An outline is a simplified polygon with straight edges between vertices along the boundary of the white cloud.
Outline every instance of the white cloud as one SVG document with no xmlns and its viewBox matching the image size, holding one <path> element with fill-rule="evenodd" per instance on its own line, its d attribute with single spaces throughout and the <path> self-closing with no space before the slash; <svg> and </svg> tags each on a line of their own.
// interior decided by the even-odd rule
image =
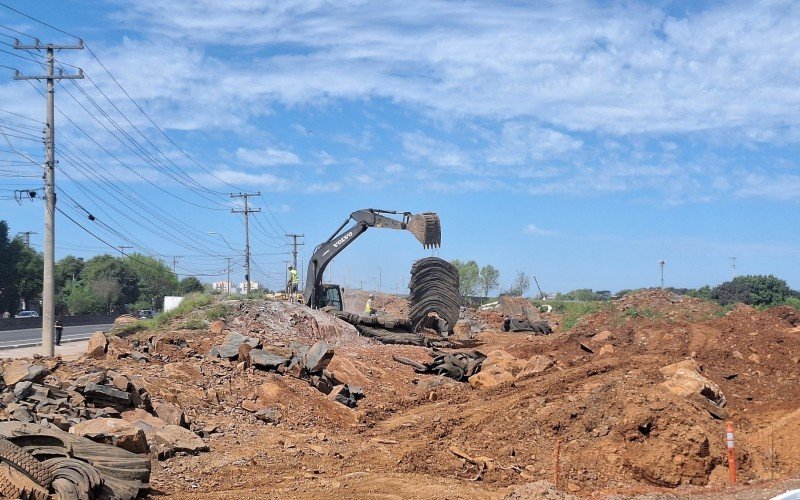
<svg viewBox="0 0 800 500">
<path fill-rule="evenodd" d="M 433 138 L 420 132 L 404 133 L 402 137 L 402 142 L 405 154 L 409 158 L 419 162 L 427 163 L 431 166 L 438 167 L 459 172 L 467 172 L 472 170 L 470 157 L 456 145 L 447 143 Z"/>
<path fill-rule="evenodd" d="M 262 167 L 284 165 L 295 165 L 301 163 L 300 158 L 294 153 L 290 151 L 271 148 L 261 149 L 256 149 L 238 148 L 235 154 L 236 158 L 240 160 L 244 163 L 251 166 Z"/>
<path fill-rule="evenodd" d="M 582 1 L 512 4 L 434 1 L 355 2 L 333 5 L 320 1 L 212 1 L 148 0 L 126 3 L 118 17 L 126 23 L 149 31 L 154 38 L 202 45 L 272 47 L 270 54 L 240 67 L 213 68 L 220 64 L 207 56 L 201 65 L 208 76 L 201 91 L 224 92 L 228 103 L 279 101 L 290 104 L 341 98 L 358 99 L 381 97 L 446 115 L 510 120 L 531 117 L 566 131 L 602 131 L 617 134 L 739 128 L 745 123 L 767 141 L 771 136 L 762 132 L 781 125 L 796 125 L 799 119 L 784 112 L 800 104 L 797 82 L 800 55 L 789 42 L 800 29 L 800 4 L 791 1 L 755 2 L 722 2 L 678 17 L 653 6 Z M 198 95 L 190 89 L 197 75 L 184 84 L 188 94 Z M 171 68 L 167 77 L 180 72 Z"/>
<path fill-rule="evenodd" d="M 543 236 L 551 236 L 557 233 L 554 231 L 543 229 L 534 224 L 529 224 L 524 228 L 524 232 L 532 235 Z"/>
<path fill-rule="evenodd" d="M 227 169 L 221 169 L 213 172 L 213 176 L 209 175 L 201 176 L 204 182 L 213 185 L 219 185 L 224 182 L 236 185 L 247 186 L 252 186 L 267 191 L 286 191 L 290 184 L 288 180 L 268 173 L 255 174 Z"/>
</svg>

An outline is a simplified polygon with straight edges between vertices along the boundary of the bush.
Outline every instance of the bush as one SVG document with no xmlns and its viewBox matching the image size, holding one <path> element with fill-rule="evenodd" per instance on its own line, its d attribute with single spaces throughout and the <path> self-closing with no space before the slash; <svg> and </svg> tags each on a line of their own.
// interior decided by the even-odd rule
<svg viewBox="0 0 800 500">
<path fill-rule="evenodd" d="M 206 328 L 206 324 L 203 320 L 196 318 L 191 318 L 185 322 L 184 327 L 185 329 L 194 330 L 198 330 Z"/>
<path fill-rule="evenodd" d="M 711 290 L 711 298 L 722 305 L 731 305 L 739 302 L 750 305 L 761 307 L 767 307 L 782 304 L 792 295 L 792 291 L 784 280 L 779 279 L 771 275 L 749 275 L 736 277 L 732 281 L 724 283 Z"/>
<path fill-rule="evenodd" d="M 207 319 L 211 321 L 219 319 L 225 317 L 227 314 L 227 308 L 222 304 L 217 304 L 210 308 L 206 313 Z"/>
</svg>

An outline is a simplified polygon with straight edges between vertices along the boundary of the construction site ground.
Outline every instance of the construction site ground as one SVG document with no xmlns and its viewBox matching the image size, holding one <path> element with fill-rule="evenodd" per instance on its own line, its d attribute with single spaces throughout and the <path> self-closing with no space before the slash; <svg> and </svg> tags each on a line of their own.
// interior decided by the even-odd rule
<svg viewBox="0 0 800 500">
<path fill-rule="evenodd" d="M 305 381 L 286 374 L 267 372 L 208 356 L 209 349 L 223 342 L 227 331 L 183 328 L 205 315 L 203 309 L 175 319 L 157 331 L 142 331 L 111 343 L 105 358 L 65 361 L 57 371 L 67 377 L 101 368 L 143 377 L 153 400 L 176 403 L 183 409 L 194 430 L 204 429 L 210 452 L 152 461 L 151 496 L 177 498 L 488 498 L 636 497 L 765 498 L 798 486 L 800 471 L 800 388 L 800 315 L 789 307 L 760 311 L 742 305 L 729 312 L 711 303 L 658 291 L 630 295 L 583 319 L 568 332 L 561 331 L 558 314 L 542 315 L 556 327 L 553 335 L 501 332 L 502 310 L 468 311 L 469 320 L 456 333 L 457 347 L 484 352 L 504 351 L 518 360 L 519 368 L 536 355 L 550 359 L 546 368 L 491 387 L 473 388 L 469 383 L 418 373 L 392 359 L 396 355 L 427 363 L 431 359 L 425 347 L 383 345 L 359 336 L 350 325 L 294 304 L 234 300 L 223 304 L 228 329 L 262 339 L 265 349 L 286 353 L 291 340 L 307 345 L 324 338 L 336 351 L 328 369 L 340 380 L 363 387 L 366 397 L 351 409 L 327 397 Z M 704 377 L 716 383 L 727 401 L 722 420 L 699 401 L 666 390 L 661 367 L 693 359 Z M 724 420 L 734 421 L 739 478 L 735 486 L 729 485 Z M 134 338 L 156 345 L 148 364 L 117 355 L 133 347 Z M 280 416 L 268 424 L 256 418 L 256 408 L 274 408 Z M 401 312 L 402 299 L 381 295 L 377 304 Z M 560 448 L 556 478 L 554 450 Z"/>
</svg>

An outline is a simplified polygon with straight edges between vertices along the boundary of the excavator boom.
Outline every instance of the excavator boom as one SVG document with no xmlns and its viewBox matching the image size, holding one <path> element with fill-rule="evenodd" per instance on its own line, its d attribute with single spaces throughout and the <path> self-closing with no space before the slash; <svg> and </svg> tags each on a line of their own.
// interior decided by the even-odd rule
<svg viewBox="0 0 800 500">
<path fill-rule="evenodd" d="M 376 209 L 364 209 L 352 213 L 327 240 L 316 247 L 308 267 L 304 299 L 307 305 L 313 308 L 318 308 L 328 304 L 322 291 L 322 277 L 327 266 L 332 259 L 370 227 L 406 230 L 412 233 L 425 248 L 438 248 L 441 244 L 441 230 L 440 219 L 436 213 L 428 212 L 417 214 Z M 402 215 L 401 221 L 387 215 Z M 345 229 L 352 219 L 353 224 Z M 341 299 L 338 306 L 341 307 Z"/>
</svg>

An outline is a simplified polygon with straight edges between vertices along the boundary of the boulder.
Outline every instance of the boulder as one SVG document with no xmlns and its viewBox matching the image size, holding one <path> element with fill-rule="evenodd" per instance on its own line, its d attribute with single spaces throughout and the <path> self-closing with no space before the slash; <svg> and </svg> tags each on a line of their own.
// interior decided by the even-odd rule
<svg viewBox="0 0 800 500">
<path fill-rule="evenodd" d="M 209 328 L 210 328 L 211 333 L 216 334 L 220 334 L 227 329 L 227 325 L 225 321 L 220 319 L 212 321 Z"/>
<path fill-rule="evenodd" d="M 667 380 L 661 384 L 665 389 L 671 393 L 683 397 L 690 398 L 704 398 L 711 402 L 718 407 L 724 407 L 727 402 L 718 385 L 705 377 L 693 369 L 688 368 L 689 364 L 684 361 L 685 365 L 674 370 L 674 372 L 670 367 L 674 365 L 662 368 L 662 373 L 671 373 Z"/>
<path fill-rule="evenodd" d="M 72 383 L 72 385 L 78 388 L 82 389 L 89 384 L 101 384 L 106 378 L 106 371 L 98 371 L 87 374 L 81 376 L 75 379 Z"/>
<path fill-rule="evenodd" d="M 488 366 L 483 365 L 480 372 L 472 376 L 468 379 L 471 386 L 476 389 L 494 387 L 509 382 L 513 382 L 515 378 L 514 374 L 509 371 L 504 369 L 500 364 L 493 364 Z"/>
<path fill-rule="evenodd" d="M 169 403 L 160 403 L 155 406 L 154 411 L 158 417 L 169 425 L 186 426 L 186 422 L 185 415 L 181 408 L 176 405 Z"/>
<path fill-rule="evenodd" d="M 208 450 L 208 447 L 199 436 L 184 428 L 176 425 L 168 425 L 163 428 L 156 431 L 154 437 L 154 444 L 160 445 L 169 448 L 175 452 L 183 452 L 193 454 Z"/>
<path fill-rule="evenodd" d="M 246 343 L 254 348 L 258 348 L 262 342 L 259 339 L 251 337 L 247 337 L 237 332 L 230 332 L 222 344 L 213 348 L 209 351 L 209 355 L 229 359 L 239 358 L 239 349 L 242 344 Z"/>
<path fill-rule="evenodd" d="M 700 373 L 700 367 L 694 359 L 687 359 L 682 361 L 671 364 L 661 368 L 659 371 L 665 378 L 669 378 L 673 376 L 679 369 L 684 369 Z"/>
<path fill-rule="evenodd" d="M 145 435 L 143 430 L 122 419 L 112 418 L 96 418 L 76 424 L 69 429 L 70 433 L 89 438 L 97 442 L 111 444 L 134 453 L 147 453 L 149 449 Z"/>
<path fill-rule="evenodd" d="M 89 338 L 87 348 L 86 357 L 95 359 L 104 357 L 108 343 L 108 340 L 105 334 L 101 331 L 97 331 Z"/>
<path fill-rule="evenodd" d="M 23 360 L 15 360 L 6 368 L 3 374 L 4 383 L 8 386 L 13 386 L 21 381 L 25 381 L 41 383 L 50 372 L 44 367 L 40 365 L 31 364 Z"/>
<path fill-rule="evenodd" d="M 485 370 L 490 367 L 497 365 L 504 371 L 511 373 L 512 376 L 516 376 L 520 372 L 526 368 L 527 362 L 524 360 L 517 358 L 505 351 L 501 350 L 496 350 L 489 353 L 486 357 L 481 366 L 481 371 Z"/>
<path fill-rule="evenodd" d="M 260 349 L 251 349 L 249 352 L 249 361 L 250 365 L 267 370 L 277 370 L 281 365 L 286 366 L 290 360 L 282 356 L 276 355 Z"/>
<path fill-rule="evenodd" d="M 543 372 L 552 367 L 554 363 L 549 357 L 541 355 L 533 355 L 527 362 L 524 368 L 517 376 L 518 379 L 526 378 Z"/>
<path fill-rule="evenodd" d="M 334 350 L 324 340 L 319 340 L 308 349 L 308 351 L 303 358 L 303 363 L 306 370 L 311 373 L 319 373 L 327 367 L 334 355 Z"/>
<path fill-rule="evenodd" d="M 355 384 L 363 386 L 370 385 L 371 379 L 364 374 L 351 360 L 344 356 L 336 356 L 331 361 L 327 369 L 331 376 L 329 378 L 338 381 L 351 384 Z"/>
<path fill-rule="evenodd" d="M 270 408 L 264 408 L 260 410 L 255 413 L 255 417 L 259 420 L 264 422 L 268 424 L 279 424 L 282 420 L 282 413 L 275 406 Z"/>
<path fill-rule="evenodd" d="M 85 386 L 83 394 L 87 399 L 97 400 L 114 404 L 127 406 L 131 406 L 131 397 L 129 393 L 125 391 L 121 391 L 113 387 L 91 383 L 90 383 Z"/>
</svg>

